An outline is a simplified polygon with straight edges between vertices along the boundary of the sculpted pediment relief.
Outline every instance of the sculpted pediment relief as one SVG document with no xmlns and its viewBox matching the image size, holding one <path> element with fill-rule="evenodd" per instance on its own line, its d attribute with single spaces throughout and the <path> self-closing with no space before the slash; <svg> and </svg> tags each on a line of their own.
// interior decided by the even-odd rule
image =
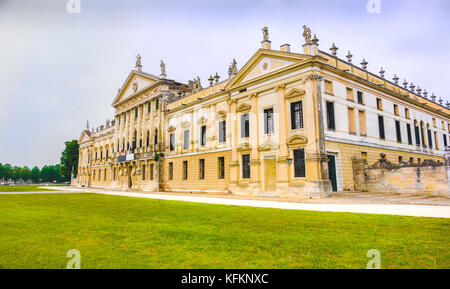
<svg viewBox="0 0 450 289">
<path fill-rule="evenodd" d="M 175 131 L 176 129 L 176 127 L 172 125 L 171 124 L 168 128 L 168 132 L 171 133 Z"/>
<path fill-rule="evenodd" d="M 118 91 L 117 95 L 113 102 L 113 106 L 120 102 L 150 86 L 154 84 L 158 81 L 158 77 L 146 73 L 132 70 L 126 80 L 122 86 Z"/>
<path fill-rule="evenodd" d="M 298 145 L 302 145 L 307 143 L 308 141 L 307 137 L 300 135 L 292 135 L 287 141 L 288 146 Z"/>
<path fill-rule="evenodd" d="M 286 93 L 285 98 L 286 99 L 290 99 L 296 97 L 302 96 L 307 92 L 303 89 L 293 88 Z"/>
<path fill-rule="evenodd" d="M 258 148 L 259 151 L 266 151 L 275 150 L 279 148 L 280 147 L 269 140 L 267 140 L 267 141 L 260 145 Z"/>
<path fill-rule="evenodd" d="M 207 124 L 207 118 L 203 116 L 199 118 L 197 122 L 198 124 L 198 125 L 202 126 Z"/>
<path fill-rule="evenodd" d="M 189 128 L 191 124 L 189 121 L 184 121 L 181 123 L 181 127 L 184 129 Z"/>
<path fill-rule="evenodd" d="M 243 103 L 241 104 L 240 104 L 236 110 L 238 112 L 243 112 L 248 111 L 252 108 L 251 107 L 249 104 Z"/>
<path fill-rule="evenodd" d="M 251 145 L 247 142 L 246 142 L 239 144 L 239 145 L 237 149 L 239 151 L 247 150 L 251 149 Z"/>
<path fill-rule="evenodd" d="M 222 120 L 226 118 L 227 114 L 225 111 L 221 110 L 222 111 L 218 111 L 216 114 L 216 120 Z"/>
</svg>

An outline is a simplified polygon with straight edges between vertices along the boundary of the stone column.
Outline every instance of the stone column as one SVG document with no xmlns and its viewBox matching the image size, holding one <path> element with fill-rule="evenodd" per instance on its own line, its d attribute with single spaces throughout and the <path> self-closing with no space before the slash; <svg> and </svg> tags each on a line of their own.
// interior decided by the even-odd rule
<svg viewBox="0 0 450 289">
<path fill-rule="evenodd" d="M 289 169 L 286 159 L 289 158 L 288 152 L 287 141 L 287 129 L 288 127 L 286 117 L 285 91 L 285 85 L 279 85 L 277 88 L 278 119 L 279 125 L 278 132 L 279 130 L 279 136 L 278 143 L 280 148 L 279 153 L 277 157 L 277 191 L 284 191 L 288 187 L 289 183 L 288 179 Z"/>
<path fill-rule="evenodd" d="M 237 147 L 238 147 L 237 121 L 237 115 L 236 111 L 237 107 L 237 101 L 232 99 L 230 106 L 229 120 L 231 128 L 231 138 L 232 158 L 229 164 L 230 179 L 229 180 L 230 190 L 233 191 L 233 187 L 237 186 L 239 175 L 239 167 Z"/>
<path fill-rule="evenodd" d="M 257 94 L 252 94 L 250 97 L 251 102 L 250 121 L 250 140 L 249 140 L 251 147 L 251 160 L 250 164 L 251 176 L 251 180 L 250 185 L 253 187 L 255 195 L 260 192 L 260 162 L 258 149 L 259 143 L 259 123 L 258 102 L 258 98 Z"/>
<path fill-rule="evenodd" d="M 328 168 L 327 157 L 325 151 L 321 94 L 321 83 L 322 77 L 314 74 L 309 76 L 305 84 L 306 92 L 303 111 L 304 115 L 304 124 L 307 131 L 308 142 L 306 146 L 305 156 L 306 170 L 305 194 L 312 197 L 319 198 L 325 197 L 332 192 L 331 182 L 328 177 Z"/>
</svg>

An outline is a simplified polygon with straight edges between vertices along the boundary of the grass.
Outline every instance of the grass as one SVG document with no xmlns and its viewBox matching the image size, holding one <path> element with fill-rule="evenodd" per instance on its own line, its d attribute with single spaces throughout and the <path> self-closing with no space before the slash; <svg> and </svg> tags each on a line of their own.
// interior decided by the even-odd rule
<svg viewBox="0 0 450 289">
<path fill-rule="evenodd" d="M 38 188 L 41 187 L 45 187 L 46 185 L 41 184 L 39 185 L 14 185 L 4 186 L 0 186 L 0 193 L 3 192 L 21 192 L 40 191 L 54 191 L 49 187 L 56 186 L 65 186 L 63 185 L 48 185 L 49 188 L 44 189 Z"/>
<path fill-rule="evenodd" d="M 81 252 L 81 268 L 365 268 L 369 260 L 366 256 L 369 249 L 376 249 L 381 251 L 381 268 L 450 268 L 450 220 L 444 219 L 358 214 L 297 211 L 203 204 L 91 194 L 35 194 L 31 195 L 0 195 L 0 268 L 65 268 L 69 259 L 65 257 L 68 250 L 76 249 Z"/>
</svg>

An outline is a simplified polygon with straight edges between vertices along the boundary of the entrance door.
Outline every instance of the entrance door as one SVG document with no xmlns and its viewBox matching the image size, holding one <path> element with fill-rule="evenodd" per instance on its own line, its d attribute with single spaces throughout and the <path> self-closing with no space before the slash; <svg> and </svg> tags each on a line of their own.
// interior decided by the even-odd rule
<svg viewBox="0 0 450 289">
<path fill-rule="evenodd" d="M 128 173 L 128 188 L 132 188 L 132 168 L 130 165 Z"/>
<path fill-rule="evenodd" d="M 337 192 L 338 188 L 337 189 L 337 185 L 336 166 L 336 157 L 333 155 L 328 155 L 328 163 L 329 175 L 329 179 L 331 180 L 333 192 Z"/>
<path fill-rule="evenodd" d="M 274 158 L 267 158 L 269 159 L 264 159 L 264 168 L 265 175 L 264 173 L 265 179 L 264 181 L 265 185 L 265 192 L 276 192 L 276 159 Z"/>
</svg>

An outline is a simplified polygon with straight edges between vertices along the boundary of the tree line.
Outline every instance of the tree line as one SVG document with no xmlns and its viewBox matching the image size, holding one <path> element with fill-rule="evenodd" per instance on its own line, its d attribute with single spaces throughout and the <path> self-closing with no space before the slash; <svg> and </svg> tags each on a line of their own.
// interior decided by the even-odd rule
<svg viewBox="0 0 450 289">
<path fill-rule="evenodd" d="M 65 142 L 66 147 L 65 148 L 61 155 L 60 164 L 52 165 L 44 165 L 41 170 L 36 166 L 31 169 L 27 166 L 21 167 L 17 166 L 13 166 L 10 164 L 4 164 L 0 163 L 0 181 L 8 181 L 17 182 L 19 181 L 36 183 L 49 182 L 59 182 L 70 181 L 72 175 L 77 175 L 78 161 L 78 144 L 76 140 Z"/>
</svg>

